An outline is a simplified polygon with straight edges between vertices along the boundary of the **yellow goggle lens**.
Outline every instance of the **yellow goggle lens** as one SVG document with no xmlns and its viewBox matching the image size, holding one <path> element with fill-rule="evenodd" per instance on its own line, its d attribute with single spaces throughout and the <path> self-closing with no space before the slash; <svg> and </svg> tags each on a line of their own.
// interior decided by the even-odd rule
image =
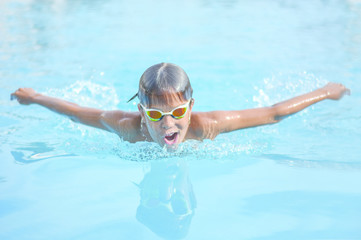
<svg viewBox="0 0 361 240">
<path fill-rule="evenodd" d="M 172 114 L 175 118 L 179 118 L 183 117 L 186 112 L 187 108 L 188 107 L 181 107 L 183 108 L 178 108 L 173 111 Z"/>
<path fill-rule="evenodd" d="M 162 113 L 161 112 L 152 110 L 153 111 L 148 111 L 146 112 L 149 117 L 153 119 L 160 119 L 162 117 Z"/>
</svg>

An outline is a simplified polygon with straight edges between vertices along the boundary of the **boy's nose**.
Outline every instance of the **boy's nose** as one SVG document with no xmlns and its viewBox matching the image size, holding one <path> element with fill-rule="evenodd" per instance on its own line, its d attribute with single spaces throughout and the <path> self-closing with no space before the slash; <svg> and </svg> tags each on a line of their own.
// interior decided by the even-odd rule
<svg viewBox="0 0 361 240">
<path fill-rule="evenodd" d="M 175 120 L 172 116 L 168 115 L 165 115 L 161 121 L 162 123 L 162 128 L 167 129 L 171 128 L 174 124 L 174 120 Z"/>
</svg>

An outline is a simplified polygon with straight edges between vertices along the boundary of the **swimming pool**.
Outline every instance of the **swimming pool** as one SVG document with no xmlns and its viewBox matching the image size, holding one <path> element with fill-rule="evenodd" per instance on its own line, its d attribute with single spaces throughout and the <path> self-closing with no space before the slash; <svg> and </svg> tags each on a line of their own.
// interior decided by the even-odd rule
<svg viewBox="0 0 361 240">
<path fill-rule="evenodd" d="M 361 3 L 352 0 L 308 1 L 275 0 L 243 1 L 228 0 L 164 1 L 74 1 L 60 0 L 38 1 L 2 0 L 0 7 L 0 239 L 7 239 L 261 239 L 361 239 L 361 124 L 361 86 Z M 352 95 L 337 102 L 324 101 L 275 125 L 249 129 L 219 136 L 213 141 L 185 142 L 175 154 L 165 153 L 154 144 L 146 143 L 129 144 L 106 132 L 79 125 L 37 106 L 22 106 L 8 100 L 10 93 L 19 87 L 31 87 L 41 92 L 70 100 L 83 105 L 108 109 L 137 110 L 136 103 L 125 103 L 137 90 L 139 77 L 146 68 L 158 62 L 173 62 L 183 67 L 189 75 L 194 89 L 195 111 L 205 111 L 217 109 L 242 109 L 268 105 L 314 89 L 330 81 L 342 82 L 352 90 Z"/>
</svg>

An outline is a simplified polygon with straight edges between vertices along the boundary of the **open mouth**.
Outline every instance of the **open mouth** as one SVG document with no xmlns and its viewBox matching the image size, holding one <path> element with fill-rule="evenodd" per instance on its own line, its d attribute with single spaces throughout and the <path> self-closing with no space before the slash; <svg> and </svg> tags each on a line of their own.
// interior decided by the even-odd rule
<svg viewBox="0 0 361 240">
<path fill-rule="evenodd" d="M 176 143 L 178 139 L 178 135 L 180 135 L 176 132 L 168 134 L 164 137 L 164 139 L 165 143 L 169 145 L 175 144 Z"/>
</svg>

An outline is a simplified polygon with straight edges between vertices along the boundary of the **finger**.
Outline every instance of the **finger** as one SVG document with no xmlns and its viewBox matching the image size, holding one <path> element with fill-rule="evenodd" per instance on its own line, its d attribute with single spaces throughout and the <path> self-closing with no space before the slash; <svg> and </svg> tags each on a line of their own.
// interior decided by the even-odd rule
<svg viewBox="0 0 361 240">
<path fill-rule="evenodd" d="M 16 100 L 17 98 L 15 94 L 13 92 L 10 97 L 11 102 L 12 100 Z"/>
</svg>

